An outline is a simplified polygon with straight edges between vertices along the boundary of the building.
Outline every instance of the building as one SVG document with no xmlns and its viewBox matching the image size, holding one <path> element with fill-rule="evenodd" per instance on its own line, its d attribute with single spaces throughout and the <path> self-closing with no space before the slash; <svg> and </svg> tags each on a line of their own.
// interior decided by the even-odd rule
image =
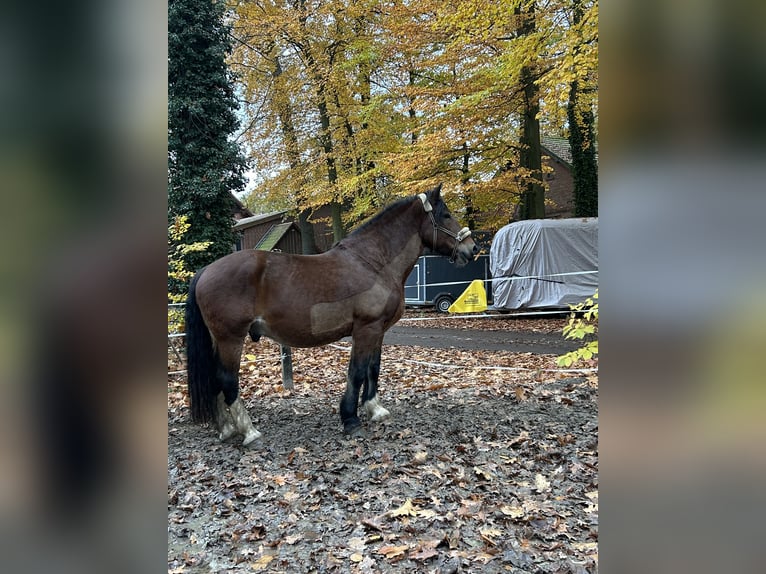
<svg viewBox="0 0 766 574">
<path fill-rule="evenodd" d="M 236 250 L 253 249 L 260 249 L 286 252 L 291 253 L 302 253 L 300 230 L 296 224 L 288 220 L 286 211 L 279 211 L 270 213 L 251 216 L 240 219 L 234 224 L 233 228 L 237 236 Z"/>
</svg>

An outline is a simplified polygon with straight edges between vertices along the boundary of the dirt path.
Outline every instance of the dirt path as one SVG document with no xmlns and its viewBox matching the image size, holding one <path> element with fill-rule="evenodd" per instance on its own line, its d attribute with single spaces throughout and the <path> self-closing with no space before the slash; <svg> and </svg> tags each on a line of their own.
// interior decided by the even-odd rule
<svg viewBox="0 0 766 574">
<path fill-rule="evenodd" d="M 418 346 L 438 348 L 450 348 L 495 351 L 504 351 L 520 353 L 549 354 L 561 355 L 577 348 L 578 344 L 566 339 L 560 334 L 539 333 L 527 331 L 494 331 L 470 329 L 457 330 L 444 328 L 420 327 L 404 324 L 397 324 L 387 331 L 383 344 Z"/>
</svg>

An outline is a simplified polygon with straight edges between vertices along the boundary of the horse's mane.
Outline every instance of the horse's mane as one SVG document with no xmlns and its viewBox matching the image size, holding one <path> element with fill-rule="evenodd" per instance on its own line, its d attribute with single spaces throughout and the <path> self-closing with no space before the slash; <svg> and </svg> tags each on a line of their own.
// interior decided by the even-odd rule
<svg viewBox="0 0 766 574">
<path fill-rule="evenodd" d="M 374 226 L 389 213 L 396 210 L 402 206 L 411 202 L 414 198 L 413 196 L 409 196 L 400 199 L 390 204 L 366 221 L 361 224 L 349 233 L 348 237 L 358 234 L 370 227 Z"/>
<path fill-rule="evenodd" d="M 388 214 L 406 204 L 410 203 L 418 197 L 416 196 L 407 196 L 396 201 L 386 206 L 385 208 L 369 219 L 361 224 L 347 235 L 347 239 L 362 232 L 366 229 L 375 225 Z M 434 210 L 434 215 L 438 220 L 446 208 L 446 206 L 441 198 L 435 204 L 432 202 L 432 206 Z M 429 201 L 432 201 L 429 193 Z"/>
</svg>

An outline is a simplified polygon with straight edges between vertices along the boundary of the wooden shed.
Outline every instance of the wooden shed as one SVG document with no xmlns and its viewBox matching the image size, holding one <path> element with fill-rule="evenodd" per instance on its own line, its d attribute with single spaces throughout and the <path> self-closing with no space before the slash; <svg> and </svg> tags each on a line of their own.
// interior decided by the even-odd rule
<svg viewBox="0 0 766 574">
<path fill-rule="evenodd" d="M 280 211 L 243 218 L 236 222 L 233 227 L 237 235 L 237 250 L 252 249 L 259 249 L 281 251 L 291 253 L 301 253 L 301 239 L 299 227 L 294 222 L 286 221 L 286 211 Z"/>
</svg>

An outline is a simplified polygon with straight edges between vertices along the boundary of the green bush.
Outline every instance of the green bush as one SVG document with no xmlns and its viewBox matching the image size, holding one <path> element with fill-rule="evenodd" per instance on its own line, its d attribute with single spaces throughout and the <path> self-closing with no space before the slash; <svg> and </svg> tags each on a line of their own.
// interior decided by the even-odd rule
<svg viewBox="0 0 766 574">
<path fill-rule="evenodd" d="M 571 306 L 571 312 L 568 323 L 564 326 L 563 331 L 565 338 L 575 340 L 583 340 L 589 335 L 596 334 L 598 323 L 598 289 L 593 296 L 580 304 Z M 589 360 L 598 355 L 598 339 L 586 342 L 582 347 L 558 357 L 557 364 L 562 367 L 570 367 L 580 362 Z"/>
</svg>

